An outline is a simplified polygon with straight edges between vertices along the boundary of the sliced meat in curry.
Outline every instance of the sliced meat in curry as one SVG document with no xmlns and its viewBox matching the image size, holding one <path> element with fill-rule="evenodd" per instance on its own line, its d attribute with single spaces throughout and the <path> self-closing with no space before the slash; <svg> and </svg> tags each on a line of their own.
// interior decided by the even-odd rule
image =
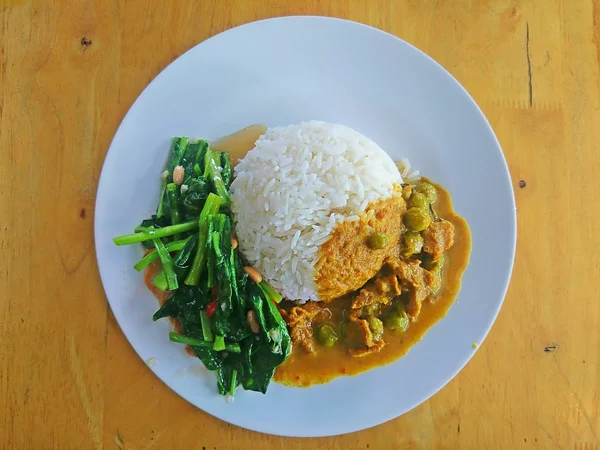
<svg viewBox="0 0 600 450">
<path fill-rule="evenodd" d="M 409 300 L 406 310 L 412 321 L 416 320 L 421 309 L 422 302 L 432 293 L 435 285 L 435 277 L 431 272 L 423 268 L 419 260 L 412 260 L 404 261 L 400 259 L 387 260 L 387 265 L 402 281 L 410 286 L 409 295 Z"/>
<path fill-rule="evenodd" d="M 405 309 L 411 321 L 415 321 L 420 312 L 423 301 L 432 293 L 435 280 L 434 274 L 422 267 L 419 260 L 404 261 L 397 258 L 390 258 L 385 263 L 382 273 L 369 282 L 365 287 L 361 289 L 351 305 L 352 310 L 349 316 L 350 321 L 357 324 L 363 332 L 365 348 L 350 349 L 350 353 L 354 356 L 364 356 L 381 350 L 384 345 L 383 338 L 374 339 L 372 331 L 374 321 L 381 312 L 382 308 L 386 306 L 396 297 L 402 294 L 404 285 L 404 290 L 408 291 L 408 303 Z"/>
<path fill-rule="evenodd" d="M 377 292 L 374 285 L 373 289 L 365 288 L 360 291 L 368 294 L 361 296 L 359 295 L 351 305 L 352 310 L 349 315 L 349 321 L 356 326 L 358 331 L 361 335 L 363 345 L 348 349 L 351 356 L 363 356 L 380 351 L 384 347 L 385 343 L 383 339 L 383 324 L 376 316 L 381 304 L 386 304 L 390 301 L 388 297 L 381 295 L 370 295 Z M 363 304 L 365 300 L 371 302 L 367 305 Z"/>
<path fill-rule="evenodd" d="M 377 277 L 362 288 L 352 303 L 352 309 L 359 309 L 365 306 L 369 306 L 377 303 L 386 304 L 390 301 L 390 299 L 401 294 L 401 289 L 399 279 L 393 274 L 385 276 Z"/>
<path fill-rule="evenodd" d="M 381 351 L 385 345 L 384 341 L 380 336 L 378 339 L 374 336 L 373 332 L 370 327 L 368 321 L 364 319 L 353 320 L 351 316 L 350 320 L 358 325 L 364 334 L 364 341 L 365 347 L 352 348 L 348 350 L 351 356 L 358 357 L 367 356 L 367 355 Z"/>
<path fill-rule="evenodd" d="M 289 328 L 291 338 L 294 345 L 301 345 L 308 353 L 315 353 L 315 348 L 313 336 L 313 321 L 318 315 L 330 313 L 326 306 L 315 302 L 307 302 L 306 304 L 299 306 L 292 307 L 289 311 L 282 309 L 280 311 Z"/>
<path fill-rule="evenodd" d="M 447 220 L 439 220 L 441 221 L 432 222 L 430 226 L 422 232 L 422 235 L 424 240 L 423 251 L 432 255 L 434 260 L 438 260 L 444 251 L 448 250 L 454 243 L 455 226 Z"/>
</svg>

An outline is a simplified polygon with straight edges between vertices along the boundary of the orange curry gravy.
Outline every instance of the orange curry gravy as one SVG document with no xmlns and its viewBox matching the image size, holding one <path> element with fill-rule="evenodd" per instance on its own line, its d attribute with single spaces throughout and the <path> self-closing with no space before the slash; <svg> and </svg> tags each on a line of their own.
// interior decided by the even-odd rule
<svg viewBox="0 0 600 450">
<path fill-rule="evenodd" d="M 436 212 L 455 226 L 455 241 L 453 246 L 444 253 L 446 259 L 442 272 L 442 288 L 432 301 L 426 300 L 416 321 L 411 324 L 406 332 L 393 331 L 386 328 L 384 334 L 385 345 L 380 352 L 361 357 L 354 357 L 348 354 L 348 347 L 341 338 L 336 345 L 330 348 L 318 346 L 316 354 L 311 354 L 300 348 L 294 348 L 288 360 L 276 370 L 275 381 L 291 386 L 306 387 L 315 384 L 322 384 L 342 375 L 354 375 L 389 363 L 402 357 L 439 320 L 444 317 L 455 299 L 460 288 L 462 275 L 468 265 L 471 247 L 471 236 L 469 228 L 465 220 L 455 213 L 449 193 L 439 186 L 435 185 L 438 190 L 438 199 L 435 205 Z M 327 320 L 337 325 L 348 319 L 343 316 L 344 311 L 350 308 L 351 296 L 346 296 L 326 304 L 333 316 Z"/>
</svg>

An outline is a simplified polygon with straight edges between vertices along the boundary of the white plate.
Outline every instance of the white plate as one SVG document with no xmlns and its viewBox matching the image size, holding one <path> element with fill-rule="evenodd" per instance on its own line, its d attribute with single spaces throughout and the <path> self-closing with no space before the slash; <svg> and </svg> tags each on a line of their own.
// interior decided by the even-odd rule
<svg viewBox="0 0 600 450">
<path fill-rule="evenodd" d="M 316 17 L 287 17 L 251 23 L 217 35 L 188 51 L 164 70 L 140 95 L 119 127 L 107 155 L 98 188 L 95 221 L 96 252 L 101 276 L 110 306 L 127 339 L 143 360 L 158 359 L 151 368 L 170 388 L 201 409 L 227 422 L 260 432 L 292 436 L 322 436 L 346 433 L 377 425 L 405 413 L 437 392 L 464 366 L 475 351 L 471 344 L 482 342 L 499 311 L 511 274 L 516 240 L 516 213 L 509 173 L 497 139 L 477 105 L 451 75 L 423 53 L 402 40 L 376 29 L 344 20 Z M 131 232 L 141 219 L 155 212 L 160 179 L 172 136 L 179 135 L 214 139 L 253 123 L 280 125 L 315 119 L 348 125 L 372 138 L 396 160 L 407 156 L 415 167 L 450 191 L 457 211 L 467 219 L 472 231 L 472 255 L 458 299 L 447 315 L 400 361 L 354 377 L 341 377 L 328 384 L 304 389 L 272 384 L 266 395 L 240 390 L 231 405 L 217 394 L 215 376 L 199 369 L 199 361 L 186 355 L 183 346 L 168 342 L 169 322 L 151 322 L 158 303 L 145 288 L 142 275 L 131 268 L 143 252 L 139 246 L 116 247 L 111 238 Z"/>
</svg>

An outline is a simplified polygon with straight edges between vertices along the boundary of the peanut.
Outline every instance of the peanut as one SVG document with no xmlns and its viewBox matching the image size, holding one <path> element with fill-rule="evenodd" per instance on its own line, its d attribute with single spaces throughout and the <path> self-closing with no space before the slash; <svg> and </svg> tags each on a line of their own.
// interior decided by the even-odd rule
<svg viewBox="0 0 600 450">
<path fill-rule="evenodd" d="M 258 284 L 262 281 L 262 277 L 260 273 L 255 269 L 249 266 L 245 266 L 243 269 L 248 275 L 251 280 Z"/>
<path fill-rule="evenodd" d="M 252 332 L 256 334 L 260 332 L 260 326 L 257 320 L 255 311 L 253 310 L 249 310 L 247 314 L 247 320 Z"/>
<path fill-rule="evenodd" d="M 184 166 L 179 165 L 174 168 L 173 173 L 173 181 L 176 185 L 180 185 L 183 183 L 185 175 L 185 171 L 183 167 Z"/>
</svg>

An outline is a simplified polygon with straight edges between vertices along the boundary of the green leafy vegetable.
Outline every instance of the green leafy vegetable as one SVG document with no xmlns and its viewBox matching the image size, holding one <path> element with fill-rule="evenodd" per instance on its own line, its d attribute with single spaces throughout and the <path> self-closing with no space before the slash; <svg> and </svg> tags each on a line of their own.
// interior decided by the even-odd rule
<svg viewBox="0 0 600 450">
<path fill-rule="evenodd" d="M 184 156 L 190 140 L 186 137 L 176 137 L 173 138 L 167 166 L 165 173 L 162 177 L 161 186 L 160 197 L 156 215 L 158 218 L 162 218 L 166 213 L 166 206 L 169 201 L 165 202 L 165 198 L 168 198 L 168 194 L 167 187 L 168 183 L 173 181 L 173 171 L 176 166 L 180 164 Z"/>
<path fill-rule="evenodd" d="M 139 243 L 154 250 L 140 259 L 134 267 L 141 271 L 155 261 L 160 260 L 161 270 L 151 283 L 162 291 L 170 290 L 170 295 L 152 317 L 154 321 L 170 316 L 179 323 L 181 333 L 172 332 L 169 336 L 171 341 L 189 346 L 208 369 L 215 371 L 218 389 L 222 395 L 234 395 L 238 386 L 265 393 L 278 366 L 288 358 L 292 346 L 287 327 L 276 305 L 282 296 L 265 281 L 258 284 L 251 282 L 243 269 L 243 261 L 238 249 L 233 249 L 231 243 L 233 224 L 228 189 L 233 177 L 229 155 L 211 150 L 209 142 L 181 137 L 173 139 L 164 175 L 161 182 L 161 192 L 156 214 L 135 228 L 135 233 L 117 237 L 113 240 L 118 246 Z M 256 334 L 251 331 L 247 318 L 249 311 L 253 311 L 261 330 Z M 173 181 L 173 171 L 178 165 L 184 168 L 183 184 L 177 186 Z"/>
<path fill-rule="evenodd" d="M 193 258 L 194 252 L 197 246 L 198 240 L 198 235 L 193 235 L 185 240 L 185 244 L 179 251 L 174 260 L 174 264 L 179 275 L 183 275 L 186 269 L 190 268 Z M 168 249 L 168 243 L 167 246 Z"/>
<path fill-rule="evenodd" d="M 181 165 L 182 160 L 185 154 L 186 150 L 190 142 L 189 138 L 185 137 L 178 138 L 173 138 L 172 145 L 168 164 L 167 169 L 169 173 L 169 180 L 172 181 L 172 173 L 176 166 Z"/>
<path fill-rule="evenodd" d="M 179 201 L 179 207 L 187 219 L 196 218 L 198 217 L 210 192 L 210 184 L 207 179 L 201 176 L 199 176 L 189 180 L 186 184 L 187 189 L 184 193 L 180 194 Z"/>
</svg>

